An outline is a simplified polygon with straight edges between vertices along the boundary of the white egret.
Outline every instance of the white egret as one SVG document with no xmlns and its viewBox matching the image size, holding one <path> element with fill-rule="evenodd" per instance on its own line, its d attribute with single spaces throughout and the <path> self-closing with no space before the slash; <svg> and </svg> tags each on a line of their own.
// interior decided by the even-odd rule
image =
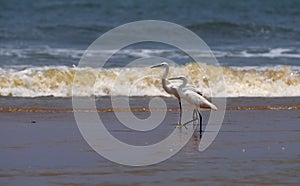
<svg viewBox="0 0 300 186">
<path fill-rule="evenodd" d="M 177 90 L 180 97 L 180 98 L 185 100 L 189 103 L 194 106 L 198 113 L 200 118 L 200 135 L 202 132 L 202 116 L 199 110 L 200 106 L 205 106 L 211 109 L 216 110 L 217 110 L 217 107 L 213 104 L 209 102 L 206 98 L 204 98 L 202 94 L 200 94 L 192 88 L 187 87 L 187 79 L 183 76 L 177 76 L 179 77 L 169 78 L 169 80 L 182 80 L 182 84 L 180 85 L 179 86 Z M 179 127 L 185 126 L 181 124 Z"/>
<path fill-rule="evenodd" d="M 164 62 L 161 63 L 157 65 L 152 66 L 151 68 L 156 68 L 160 67 L 165 68 L 165 71 L 162 77 L 162 86 L 165 91 L 170 94 L 175 96 L 178 99 L 180 108 L 180 114 L 179 121 L 178 125 L 180 126 L 181 125 L 182 113 L 182 109 L 180 95 L 179 97 L 178 91 L 179 85 L 175 84 L 168 84 L 167 86 L 166 79 L 167 78 L 169 71 L 169 67 L 168 63 Z M 192 86 L 193 85 L 187 84 L 186 87 L 187 87 L 201 95 L 202 95 L 201 91 Z"/>
<path fill-rule="evenodd" d="M 175 96 L 178 99 L 180 108 L 180 116 L 178 125 L 181 125 L 182 110 L 180 97 L 177 90 L 178 90 L 179 86 L 178 85 L 170 84 L 167 85 L 166 80 L 167 76 L 169 72 L 169 67 L 168 63 L 164 62 L 160 63 L 162 64 L 155 65 L 150 68 L 156 68 L 161 67 L 165 68 L 164 75 L 163 73 L 162 80 L 162 86 L 165 91 L 170 94 Z"/>
</svg>

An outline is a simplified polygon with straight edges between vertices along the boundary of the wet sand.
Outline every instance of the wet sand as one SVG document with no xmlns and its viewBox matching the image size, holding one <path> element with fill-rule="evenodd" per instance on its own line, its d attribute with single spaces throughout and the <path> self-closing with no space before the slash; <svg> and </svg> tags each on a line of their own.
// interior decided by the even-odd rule
<svg viewBox="0 0 300 186">
<path fill-rule="evenodd" d="M 123 166 L 109 161 L 97 154 L 85 141 L 78 130 L 73 113 L 70 99 L 58 98 L 2 98 L 0 110 L 0 185 L 131 185 L 229 185 L 297 185 L 300 181 L 300 114 L 299 110 L 300 98 L 229 98 L 225 118 L 220 132 L 215 140 L 208 149 L 203 152 L 197 151 L 200 135 L 196 132 L 188 143 L 178 154 L 163 162 L 152 166 L 134 167 Z M 127 143 L 137 144 L 144 144 L 153 143 L 167 136 L 175 127 L 178 117 L 177 101 L 171 98 L 165 99 L 168 106 L 167 117 L 157 131 L 151 134 L 142 134 L 117 124 L 107 97 L 97 98 L 97 107 L 100 116 L 111 124 L 106 126 L 111 133 Z M 139 118 L 146 118 L 149 114 L 146 107 L 148 99 L 138 98 L 132 98 L 132 109 Z M 203 109 L 204 124 L 206 123 L 209 112 Z"/>
</svg>

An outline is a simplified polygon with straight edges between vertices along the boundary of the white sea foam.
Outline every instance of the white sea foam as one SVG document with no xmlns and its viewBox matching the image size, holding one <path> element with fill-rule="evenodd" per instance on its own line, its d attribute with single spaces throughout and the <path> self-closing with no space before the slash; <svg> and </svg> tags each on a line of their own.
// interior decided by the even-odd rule
<svg viewBox="0 0 300 186">
<path fill-rule="evenodd" d="M 60 67 L 31 67 L 18 69 L 12 68 L 0 68 L 0 95 L 5 96 L 32 97 L 44 96 L 67 97 L 71 97 L 74 77 L 75 73 L 81 78 L 76 83 L 76 92 L 72 92 L 78 96 L 104 96 L 108 95 L 139 96 L 169 96 L 162 88 L 160 78 L 164 69 L 151 69 L 148 67 L 100 69 L 59 66 Z M 290 66 L 280 66 L 273 68 L 265 68 L 261 69 L 249 68 L 233 68 L 211 66 L 203 64 L 189 63 L 183 66 L 171 67 L 169 77 L 174 77 L 180 75 L 185 75 L 190 81 L 190 83 L 203 90 L 204 94 L 210 95 L 214 92 L 212 96 L 225 96 L 223 90 L 211 90 L 210 87 L 215 88 L 221 79 L 216 78 L 222 71 L 226 86 L 226 96 L 230 97 L 249 96 L 260 96 L 264 97 L 281 96 L 300 96 L 300 76 L 299 71 L 294 71 Z M 129 86 L 130 92 L 125 91 Z M 118 87 L 114 86 L 118 83 Z"/>
</svg>

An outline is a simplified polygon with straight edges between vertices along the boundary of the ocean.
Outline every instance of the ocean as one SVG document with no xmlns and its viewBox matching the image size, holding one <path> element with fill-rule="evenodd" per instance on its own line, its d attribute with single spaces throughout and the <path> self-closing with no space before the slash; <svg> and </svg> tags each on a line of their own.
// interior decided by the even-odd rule
<svg viewBox="0 0 300 186">
<path fill-rule="evenodd" d="M 178 24 L 191 30 L 206 42 L 213 52 L 223 70 L 225 80 L 228 85 L 227 97 L 252 96 L 268 97 L 273 96 L 299 96 L 300 88 L 300 25 L 299 21 L 300 11 L 300 3 L 296 1 L 213 1 L 190 1 L 186 3 L 182 1 L 98 1 L 27 1 L 0 1 L 0 96 L 29 97 L 50 96 L 59 97 L 70 97 L 72 90 L 72 79 L 75 71 L 85 70 L 76 67 L 85 50 L 93 41 L 106 32 L 116 27 L 129 22 L 144 20 L 162 20 Z M 190 74 L 191 59 L 183 52 L 177 49 L 155 43 L 146 43 L 127 47 L 117 52 L 106 65 L 107 71 L 104 78 L 96 78 L 104 74 L 102 69 L 89 69 L 88 73 L 96 74 L 94 81 L 97 86 L 96 96 L 106 96 L 112 92 L 111 82 L 115 80 L 113 75 L 119 73 L 128 61 L 146 57 L 162 57 L 172 60 L 177 64 L 176 68 L 186 75 Z M 136 96 L 169 96 L 154 82 L 144 82 L 143 86 L 131 95 Z M 205 82 L 196 76 L 189 79 L 198 87 L 203 87 Z M 143 69 L 128 69 L 135 77 L 139 77 L 141 71 L 149 72 L 147 66 Z M 215 67 L 206 66 L 208 70 Z M 150 91 L 155 87 L 156 91 Z"/>
</svg>

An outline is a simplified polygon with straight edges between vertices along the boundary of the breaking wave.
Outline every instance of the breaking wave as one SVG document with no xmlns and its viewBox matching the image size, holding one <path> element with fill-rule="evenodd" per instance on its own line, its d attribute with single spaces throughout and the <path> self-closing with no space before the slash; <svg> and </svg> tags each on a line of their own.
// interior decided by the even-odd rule
<svg viewBox="0 0 300 186">
<path fill-rule="evenodd" d="M 164 69 L 151 69 L 147 67 L 98 69 L 86 67 L 86 68 L 69 67 L 65 66 L 53 67 L 25 67 L 20 69 L 8 68 L 0 68 L 0 96 L 25 97 L 54 96 L 55 97 L 72 97 L 72 89 L 75 74 L 79 75 L 80 79 L 76 83 L 76 90 L 73 94 L 77 96 L 105 96 L 112 95 L 127 96 L 128 94 L 124 89 L 130 87 L 130 96 L 169 96 L 162 88 L 160 78 Z M 169 77 L 184 75 L 190 80 L 190 83 L 203 90 L 204 94 L 211 95 L 210 84 L 218 84 L 219 78 L 213 78 L 219 75 L 220 70 L 222 70 L 224 79 L 226 86 L 226 91 L 224 95 L 224 90 L 216 91 L 212 96 L 221 96 L 236 97 L 247 96 L 251 97 L 300 96 L 300 73 L 289 66 L 280 66 L 269 68 L 260 69 L 250 68 L 232 68 L 216 66 L 212 66 L 196 63 L 189 63 L 183 66 L 171 67 Z M 115 87 L 115 81 L 118 81 L 118 87 Z M 94 87 L 92 91 L 90 87 Z"/>
</svg>

